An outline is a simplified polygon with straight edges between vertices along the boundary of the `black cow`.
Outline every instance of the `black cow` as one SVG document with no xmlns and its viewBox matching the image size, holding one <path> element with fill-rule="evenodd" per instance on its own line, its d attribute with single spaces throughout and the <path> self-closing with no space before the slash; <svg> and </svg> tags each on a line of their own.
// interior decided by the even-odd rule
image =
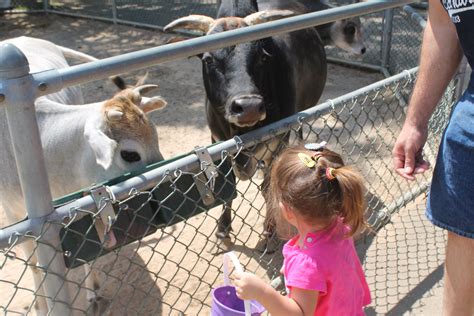
<svg viewBox="0 0 474 316">
<path fill-rule="evenodd" d="M 311 28 L 238 45 L 201 54 L 203 77 L 206 94 L 206 113 L 213 141 L 225 140 L 276 121 L 317 104 L 325 85 L 327 72 L 326 57 L 323 44 L 315 28 Z M 259 12 L 256 0 L 223 0 L 219 10 L 217 19 L 199 15 L 193 15 L 175 20 L 166 26 L 164 30 L 185 29 L 202 32 L 207 35 L 248 26 L 293 15 L 293 12 L 286 10 L 268 10 Z M 273 153 L 279 145 L 276 139 L 257 147 L 251 156 L 242 151 L 236 158 L 235 174 L 244 181 L 253 175 L 259 161 L 269 166 Z M 218 237 L 227 237 L 231 228 L 231 215 L 229 207 L 224 212 L 219 224 Z M 265 231 L 272 231 L 272 223 L 266 220 Z M 269 182 L 267 177 L 263 183 Z"/>
</svg>

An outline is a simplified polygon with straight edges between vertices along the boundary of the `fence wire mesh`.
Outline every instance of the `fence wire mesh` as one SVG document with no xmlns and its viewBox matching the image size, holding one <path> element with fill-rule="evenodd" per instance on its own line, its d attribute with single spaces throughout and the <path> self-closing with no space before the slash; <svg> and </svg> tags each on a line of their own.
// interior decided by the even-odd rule
<svg viewBox="0 0 474 316">
<path fill-rule="evenodd" d="M 282 134 L 276 135 L 274 130 L 266 130 L 273 138 L 252 147 L 241 143 L 242 148 L 235 155 L 223 150 L 220 160 L 215 162 L 218 177 L 205 178 L 211 164 L 202 164 L 202 168 L 194 171 L 170 170 L 151 190 L 141 191 L 131 188 L 127 199 L 120 201 L 105 199 L 98 212 L 80 208 L 60 222 L 49 222 L 43 225 L 42 234 L 53 228 L 60 229 L 63 252 L 51 245 L 70 268 L 64 279 L 64 287 L 70 287 L 74 311 L 79 314 L 97 312 L 113 315 L 209 315 L 212 289 L 222 284 L 222 253 L 234 249 L 245 269 L 258 275 L 269 281 L 278 279 L 282 261 L 281 252 L 263 252 L 263 223 L 265 215 L 265 202 L 259 190 L 263 180 L 259 175 L 269 169 L 261 165 L 249 181 L 235 179 L 231 168 L 237 159 L 247 159 L 257 162 L 255 153 L 259 145 L 276 155 L 275 146 L 269 144 L 276 139 L 279 148 L 294 144 L 300 141 L 295 135 L 301 130 L 303 142 L 327 141 L 330 148 L 341 153 L 346 163 L 355 166 L 366 179 L 368 208 L 367 215 L 377 234 L 368 234 L 358 238 L 357 247 L 372 292 L 373 302 L 366 312 L 370 315 L 390 313 L 397 315 L 413 307 L 416 295 L 428 295 L 427 286 L 440 278 L 444 244 L 443 232 L 435 228 L 424 219 L 424 206 L 430 175 L 421 175 L 415 183 L 407 183 L 392 172 L 391 149 L 404 121 L 405 103 L 413 87 L 415 76 L 408 72 L 401 79 L 356 95 L 349 100 L 332 103 L 332 110 L 322 115 L 302 116 Z M 40 236 L 13 236 L 10 241 L 10 247 L 1 251 L 0 308 L 4 313 L 21 314 L 32 311 L 45 295 L 35 288 L 32 282 L 32 273 L 41 280 L 45 277 L 46 269 L 36 265 L 34 241 L 42 242 Z M 425 155 L 433 164 L 441 133 L 447 121 L 454 96 L 454 86 L 447 91 L 430 124 L 430 137 L 425 148 Z M 232 230 L 230 239 L 219 239 L 215 237 L 223 205 L 232 208 Z M 101 216 L 111 205 L 117 218 L 111 229 L 116 244 L 108 249 L 103 245 L 111 245 L 115 242 L 100 235 Z M 215 200 L 208 207 L 198 190 L 212 183 Z M 28 250 L 24 254 L 17 243 L 22 238 L 26 238 Z M 9 271 L 17 271 L 19 266 L 21 273 L 9 274 Z"/>
<path fill-rule="evenodd" d="M 387 59 L 387 65 L 383 65 L 388 68 L 389 73 L 394 74 L 407 69 L 414 67 L 418 65 L 419 55 L 419 49 L 413 49 L 421 47 L 422 33 L 422 28 L 415 20 L 410 18 L 408 14 L 401 8 L 396 8 L 394 13 L 391 42 L 389 56 Z M 425 13 L 420 10 L 421 15 Z"/>
<path fill-rule="evenodd" d="M 44 8 L 44 2 L 42 1 L 30 0 L 3 0 L 4 8 L 19 10 L 24 11 L 28 11 L 43 10 Z"/>
</svg>

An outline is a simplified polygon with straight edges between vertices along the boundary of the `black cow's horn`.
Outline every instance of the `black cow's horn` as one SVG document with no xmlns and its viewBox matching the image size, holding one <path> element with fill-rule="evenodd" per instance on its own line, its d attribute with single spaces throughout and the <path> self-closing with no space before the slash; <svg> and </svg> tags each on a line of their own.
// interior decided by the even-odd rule
<svg viewBox="0 0 474 316">
<path fill-rule="evenodd" d="M 293 11 L 287 10 L 263 10 L 265 11 L 261 11 L 251 14 L 244 18 L 245 23 L 248 25 L 254 25 L 262 23 L 280 19 L 291 16 L 295 14 Z"/>
<path fill-rule="evenodd" d="M 215 21 L 213 18 L 207 16 L 201 15 L 192 15 L 183 17 L 173 21 L 164 27 L 164 32 L 171 31 L 177 29 L 186 29 L 194 31 L 200 31 L 206 34 L 211 27 Z"/>
</svg>

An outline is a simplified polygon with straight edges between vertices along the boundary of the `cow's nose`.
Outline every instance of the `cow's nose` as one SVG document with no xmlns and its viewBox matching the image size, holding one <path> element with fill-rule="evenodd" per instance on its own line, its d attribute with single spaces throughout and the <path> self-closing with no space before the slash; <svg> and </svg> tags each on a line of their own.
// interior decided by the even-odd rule
<svg viewBox="0 0 474 316">
<path fill-rule="evenodd" d="M 366 49 L 364 46 L 361 50 L 361 54 L 365 54 L 366 50 Z"/>
<path fill-rule="evenodd" d="M 230 114 L 238 117 L 238 120 L 244 123 L 249 122 L 257 122 L 261 120 L 265 115 L 265 106 L 262 98 L 258 97 L 240 97 L 242 98 L 237 98 L 232 101 L 230 109 Z"/>
</svg>

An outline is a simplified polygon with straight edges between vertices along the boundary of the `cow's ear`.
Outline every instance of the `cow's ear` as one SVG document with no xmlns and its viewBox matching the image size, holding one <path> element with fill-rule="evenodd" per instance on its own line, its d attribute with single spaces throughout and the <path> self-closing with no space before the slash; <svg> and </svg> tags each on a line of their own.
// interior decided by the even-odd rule
<svg viewBox="0 0 474 316">
<path fill-rule="evenodd" d="M 167 101 L 160 96 L 148 97 L 144 97 L 143 94 L 154 90 L 158 88 L 158 85 L 153 85 L 150 84 L 146 85 L 139 86 L 133 89 L 133 92 L 140 95 L 139 101 L 140 100 L 139 104 L 137 104 L 145 113 L 149 113 L 162 108 L 167 105 Z"/>
<path fill-rule="evenodd" d="M 141 102 L 139 106 L 145 113 L 150 113 L 157 110 L 164 108 L 167 104 L 166 100 L 159 96 L 155 96 L 150 98 L 146 97 L 141 97 Z"/>
<path fill-rule="evenodd" d="M 248 25 L 254 25 L 262 23 L 280 19 L 287 17 L 289 17 L 294 15 L 296 14 L 292 11 L 288 10 L 263 10 L 265 11 L 261 11 L 251 14 L 244 18 L 244 22 Z"/>
<path fill-rule="evenodd" d="M 97 163 L 106 170 L 112 165 L 113 160 L 115 151 L 117 147 L 117 142 L 111 139 L 102 131 L 101 127 L 104 123 L 100 123 L 92 121 L 88 121 L 85 125 L 84 130 L 84 136 L 94 155 Z"/>
</svg>

